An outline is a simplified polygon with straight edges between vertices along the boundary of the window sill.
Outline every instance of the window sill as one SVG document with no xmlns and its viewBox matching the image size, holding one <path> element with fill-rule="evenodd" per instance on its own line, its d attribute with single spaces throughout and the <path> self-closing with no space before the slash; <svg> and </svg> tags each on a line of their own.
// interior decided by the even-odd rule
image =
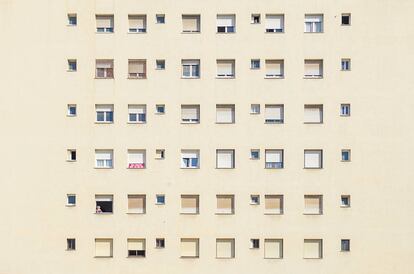
<svg viewBox="0 0 414 274">
<path fill-rule="evenodd" d="M 94 258 L 113 258 L 113 256 L 94 256 Z"/>
<path fill-rule="evenodd" d="M 67 72 L 77 72 L 77 70 L 67 70 Z"/>
<path fill-rule="evenodd" d="M 341 162 L 352 162 L 349 160 L 341 160 Z"/>
<path fill-rule="evenodd" d="M 264 124 L 284 124 L 284 120 L 283 122 L 264 122 Z"/>
<path fill-rule="evenodd" d="M 112 124 L 115 122 L 111 122 L 107 121 L 109 122 L 101 121 L 95 121 L 95 124 Z"/>
<path fill-rule="evenodd" d="M 282 213 L 264 213 L 264 215 L 285 215 Z"/>
<path fill-rule="evenodd" d="M 98 80 L 105 79 L 112 79 L 113 81 L 114 77 L 96 77 L 93 79 L 100 79 Z"/>
<path fill-rule="evenodd" d="M 76 117 L 78 115 L 70 115 L 68 114 L 65 116 L 70 117 Z"/>
<path fill-rule="evenodd" d="M 94 169 L 103 170 L 110 170 L 114 168 L 112 167 L 94 167 Z"/>
<path fill-rule="evenodd" d="M 73 252 L 77 250 L 75 249 L 65 249 L 65 251 L 69 252 Z"/>
<path fill-rule="evenodd" d="M 323 31 L 319 32 L 306 32 L 305 30 L 304 34 L 323 34 L 324 32 Z"/>
<path fill-rule="evenodd" d="M 339 207 L 344 208 L 350 208 L 352 206 L 346 205 L 342 205 Z"/>
<path fill-rule="evenodd" d="M 323 76 L 304 76 L 303 79 L 323 79 Z"/>
<path fill-rule="evenodd" d="M 181 124 L 200 124 L 200 122 L 181 122 Z"/>
<path fill-rule="evenodd" d="M 200 257 L 198 256 L 180 256 L 181 259 L 197 259 Z"/>
<path fill-rule="evenodd" d="M 223 170 L 231 170 L 236 168 L 233 167 L 217 167 L 214 169 Z"/>
<path fill-rule="evenodd" d="M 234 76 L 224 77 L 226 76 L 220 77 L 222 76 L 217 76 L 214 78 L 219 79 L 236 79 L 236 77 Z"/>
<path fill-rule="evenodd" d="M 100 32 L 96 31 L 95 34 L 114 34 L 114 31 L 110 32 Z"/>
<path fill-rule="evenodd" d="M 200 31 L 182 31 L 181 34 L 199 34 L 202 32 Z"/>
<path fill-rule="evenodd" d="M 302 169 L 309 170 L 320 170 L 324 168 L 320 167 L 305 167 Z"/>
<path fill-rule="evenodd" d="M 270 168 L 266 167 L 263 169 L 270 170 L 274 170 L 277 169 L 275 170 L 280 169 L 284 169 L 284 167 Z"/>
<path fill-rule="evenodd" d="M 126 167 L 127 170 L 145 170 L 146 168 L 147 167 L 139 168 L 132 168 Z"/>
<path fill-rule="evenodd" d="M 215 124 L 235 124 L 235 122 L 215 122 Z"/>
<path fill-rule="evenodd" d="M 66 162 L 76 162 L 76 160 L 66 160 Z"/>
<path fill-rule="evenodd" d="M 285 34 L 285 31 L 284 30 L 280 32 L 268 32 L 266 31 L 263 33 L 268 34 Z"/>
<path fill-rule="evenodd" d="M 95 215 L 113 215 L 113 212 L 106 212 L 98 213 L 94 212 Z"/>
<path fill-rule="evenodd" d="M 158 115 L 165 115 L 165 112 L 156 112 L 153 114 Z"/>
<path fill-rule="evenodd" d="M 323 122 L 304 122 L 304 124 L 323 124 Z"/>
<path fill-rule="evenodd" d="M 77 205 L 73 204 L 67 204 L 64 206 L 69 207 L 75 207 Z"/>
<path fill-rule="evenodd" d="M 216 34 L 236 34 L 235 30 L 234 32 L 216 32 Z"/>
<path fill-rule="evenodd" d="M 139 31 L 135 32 L 129 32 L 128 30 L 127 34 L 147 34 L 147 31 L 143 32 L 137 32 Z"/>
<path fill-rule="evenodd" d="M 70 27 L 77 27 L 77 24 L 68 24 L 65 26 Z"/>
<path fill-rule="evenodd" d="M 315 216 L 324 215 L 321 213 L 303 213 L 303 215 L 311 216 Z"/>
<path fill-rule="evenodd" d="M 228 213 L 226 213 L 216 212 L 215 215 L 234 215 L 235 213 L 234 212 Z"/>
<path fill-rule="evenodd" d="M 146 122 L 138 122 L 128 121 L 127 124 L 146 124 Z"/>
<path fill-rule="evenodd" d="M 190 213 L 180 212 L 180 215 L 199 215 L 199 213 Z"/>
<path fill-rule="evenodd" d="M 284 79 L 284 76 L 265 76 L 264 79 Z"/>
<path fill-rule="evenodd" d="M 179 169 L 186 170 L 197 170 L 201 168 L 199 167 L 182 167 Z"/>
<path fill-rule="evenodd" d="M 146 75 L 145 77 L 127 77 L 128 80 L 146 80 L 147 79 Z"/>
<path fill-rule="evenodd" d="M 145 256 L 140 256 L 136 255 L 138 256 L 128 256 L 125 258 L 132 259 L 144 259 L 147 257 Z"/>
<path fill-rule="evenodd" d="M 251 205 L 255 206 L 260 205 L 260 203 L 248 203 Z"/>
<path fill-rule="evenodd" d="M 260 160 L 260 158 L 254 158 L 250 157 L 250 160 Z"/>
<path fill-rule="evenodd" d="M 164 204 L 166 203 L 155 203 L 155 205 L 162 206 L 166 205 Z"/>
<path fill-rule="evenodd" d="M 155 70 L 160 71 L 164 70 L 165 72 L 165 67 L 163 68 L 155 68 Z"/>
<path fill-rule="evenodd" d="M 200 77 L 181 77 L 181 79 L 200 79 Z"/>
<path fill-rule="evenodd" d="M 142 213 L 140 212 L 128 212 L 125 214 L 132 215 L 144 215 L 147 213 L 143 212 Z"/>
<path fill-rule="evenodd" d="M 308 258 L 304 257 L 303 259 L 308 260 L 320 260 L 323 258 Z"/>
</svg>

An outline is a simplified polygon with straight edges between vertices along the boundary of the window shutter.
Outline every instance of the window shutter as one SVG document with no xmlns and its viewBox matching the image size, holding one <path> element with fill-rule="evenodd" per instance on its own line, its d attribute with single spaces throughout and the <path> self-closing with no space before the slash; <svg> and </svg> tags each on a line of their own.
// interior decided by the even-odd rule
<svg viewBox="0 0 414 274">
<path fill-rule="evenodd" d="M 181 108 L 181 112 L 182 120 L 196 120 L 198 119 L 199 107 L 195 106 L 182 106 Z"/>
<path fill-rule="evenodd" d="M 145 196 L 141 195 L 128 195 L 128 209 L 129 213 L 145 213 Z"/>
<path fill-rule="evenodd" d="M 304 240 L 304 251 L 303 249 L 304 254 L 304 258 L 321 258 L 322 256 L 322 240 Z"/>
<path fill-rule="evenodd" d="M 265 161 L 267 162 L 271 162 L 273 163 L 278 162 L 282 162 L 282 152 L 279 150 L 266 150 L 265 153 Z"/>
<path fill-rule="evenodd" d="M 283 27 L 283 15 L 266 15 L 266 29 L 282 29 Z"/>
<path fill-rule="evenodd" d="M 234 152 L 230 150 L 224 150 L 222 151 L 217 151 L 217 168 L 233 168 L 233 154 Z"/>
<path fill-rule="evenodd" d="M 216 257 L 219 258 L 233 258 L 234 256 L 234 240 L 232 239 L 217 239 L 216 242 Z"/>
<path fill-rule="evenodd" d="M 96 60 L 96 67 L 99 68 L 113 68 L 113 61 L 111 60 Z"/>
<path fill-rule="evenodd" d="M 234 61 L 230 61 L 221 60 L 217 61 L 217 75 L 220 76 L 229 76 L 234 75 Z"/>
<path fill-rule="evenodd" d="M 129 73 L 144 74 L 145 72 L 145 61 L 139 60 L 130 60 L 128 64 L 128 71 Z"/>
<path fill-rule="evenodd" d="M 306 60 L 305 63 L 305 76 L 321 76 L 322 74 L 322 61 L 318 60 Z"/>
<path fill-rule="evenodd" d="M 132 152 L 128 152 L 128 164 L 144 164 L 145 160 L 144 154 L 146 154 L 142 151 L 136 151 Z"/>
<path fill-rule="evenodd" d="M 128 250 L 145 250 L 145 240 L 141 239 L 128 239 L 128 244 L 127 242 L 128 248 Z"/>
<path fill-rule="evenodd" d="M 109 28 L 113 27 L 113 17 L 111 16 L 96 16 L 96 27 L 99 28 Z"/>
<path fill-rule="evenodd" d="M 283 61 L 279 60 L 267 60 L 265 61 L 266 71 L 266 76 L 270 76 L 268 77 L 275 76 L 282 76 L 283 74 Z"/>
<path fill-rule="evenodd" d="M 95 198 L 96 201 L 99 202 L 112 202 L 113 200 L 113 196 L 111 195 L 96 195 Z"/>
<path fill-rule="evenodd" d="M 233 15 L 218 15 L 217 18 L 217 26 L 221 26 L 228 27 L 234 26 L 235 18 L 235 16 Z"/>
<path fill-rule="evenodd" d="M 217 211 L 220 213 L 232 213 L 233 211 L 233 196 L 217 196 Z"/>
<path fill-rule="evenodd" d="M 321 214 L 322 210 L 321 206 L 322 202 L 322 200 L 321 196 L 305 196 L 305 213 L 310 214 Z"/>
<path fill-rule="evenodd" d="M 182 212 L 185 213 L 197 213 L 198 203 L 198 197 L 194 196 L 182 196 L 181 199 L 181 204 Z"/>
<path fill-rule="evenodd" d="M 265 254 L 265 258 L 282 258 L 283 256 L 283 241 L 280 239 L 265 239 L 264 244 Z"/>
<path fill-rule="evenodd" d="M 144 105 L 129 105 L 128 108 L 128 113 L 131 114 L 145 114 L 146 112 L 146 106 Z"/>
<path fill-rule="evenodd" d="M 320 151 L 305 151 L 305 168 L 321 168 L 322 166 L 322 152 Z"/>
<path fill-rule="evenodd" d="M 184 16 L 182 17 L 183 25 L 183 31 L 186 32 L 195 32 L 199 31 L 199 16 Z"/>
<path fill-rule="evenodd" d="M 305 22 L 320 23 L 323 21 L 323 16 L 319 15 L 306 15 L 305 18 Z"/>
<path fill-rule="evenodd" d="M 281 214 L 282 212 L 282 196 L 278 195 L 265 195 L 265 211 L 268 213 Z"/>
<path fill-rule="evenodd" d="M 181 239 L 181 257 L 198 257 L 198 239 Z"/>
<path fill-rule="evenodd" d="M 145 16 L 129 16 L 129 28 L 145 29 Z"/>
<path fill-rule="evenodd" d="M 112 153 L 108 151 L 100 151 L 95 153 L 95 158 L 101 160 L 111 160 L 112 158 Z"/>
<path fill-rule="evenodd" d="M 304 111 L 304 122 L 307 123 L 321 123 L 323 120 L 323 110 L 322 106 L 305 106 Z"/>
<path fill-rule="evenodd" d="M 219 123 L 233 123 L 234 121 L 234 108 L 231 106 L 217 106 L 216 109 L 216 122 Z"/>
<path fill-rule="evenodd" d="M 112 255 L 112 240 L 108 239 L 95 239 L 95 256 L 98 257 L 111 257 Z"/>
<path fill-rule="evenodd" d="M 188 151 L 182 151 L 181 155 L 183 159 L 184 158 L 198 158 L 198 152 L 196 151 L 186 150 Z"/>
<path fill-rule="evenodd" d="M 271 105 L 266 105 L 265 108 L 265 120 L 283 120 L 283 106 Z"/>
</svg>

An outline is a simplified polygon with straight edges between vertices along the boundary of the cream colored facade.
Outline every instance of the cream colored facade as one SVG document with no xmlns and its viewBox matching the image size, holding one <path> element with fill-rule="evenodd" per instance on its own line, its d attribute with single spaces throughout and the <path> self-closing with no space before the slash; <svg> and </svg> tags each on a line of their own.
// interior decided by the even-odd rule
<svg viewBox="0 0 414 274">
<path fill-rule="evenodd" d="M 414 235 L 413 170 L 411 163 L 414 135 L 413 72 L 414 53 L 413 0 L 330 1 L 326 0 L 194 1 L 70 0 L 46 1 L 0 0 L 1 65 L 0 98 L 2 156 L 0 173 L 2 216 L 0 227 L 0 274 L 51 273 L 155 273 L 159 274 L 200 273 L 300 273 L 413 274 Z M 146 60 L 146 79 L 128 79 L 128 60 Z M 323 33 L 304 33 L 305 15 L 323 15 Z M 200 60 L 200 79 L 182 78 L 182 60 Z M 229 169 L 218 169 L 216 152 L 221 149 L 234 150 L 235 166 Z M 199 105 L 199 123 L 187 124 L 181 121 L 181 105 Z M 235 33 L 217 33 L 217 15 L 235 15 Z M 146 123 L 128 123 L 128 105 L 146 105 Z M 216 123 L 216 105 L 234 105 L 234 123 Z M 265 105 L 283 105 L 283 123 L 265 123 Z M 283 150 L 283 168 L 265 168 L 265 150 Z M 96 168 L 95 150 L 113 150 L 113 169 Z M 304 169 L 305 150 L 322 150 L 322 168 Z M 96 60 L 113 60 L 113 79 L 96 79 Z M 96 214 L 96 195 L 113 195 L 113 214 Z M 305 60 L 323 60 L 323 77 L 305 78 Z M 145 213 L 128 214 L 128 195 L 145 195 Z M 146 15 L 146 33 L 128 33 L 130 15 Z M 266 15 L 284 15 L 283 32 L 266 33 Z M 217 60 L 232 60 L 235 78 L 223 79 L 217 77 Z M 114 33 L 97 33 L 97 16 L 114 15 Z M 266 78 L 266 60 L 283 60 L 283 77 Z M 113 123 L 97 123 L 96 105 L 113 105 Z M 305 105 L 322 107 L 323 123 L 305 123 Z M 183 19 L 200 18 L 200 32 L 183 33 Z M 190 155 L 199 154 L 195 169 L 182 168 L 181 150 Z M 129 150 L 145 152 L 145 165 L 134 165 L 128 163 Z M 192 200 L 181 201 L 181 195 L 198 195 L 198 214 L 182 214 L 192 208 Z M 145 247 L 145 258 L 128 257 L 128 244 L 137 248 Z M 102 258 L 106 243 L 102 239 L 112 239 L 112 257 Z M 341 104 L 351 105 L 351 116 L 340 116 Z M 341 59 L 351 59 L 351 71 L 341 71 Z M 315 242 L 322 245 L 321 259 L 308 259 L 317 249 Z M 344 148 L 351 151 L 351 161 L 341 161 L 341 152 Z M 341 25 L 341 14 L 351 14 L 350 26 Z M 67 206 L 67 194 L 76 194 L 76 206 Z M 341 206 L 341 195 L 350 196 L 351 207 Z M 68 26 L 68 14 L 76 14 L 77 26 Z M 76 117 L 67 116 L 69 104 L 76 104 Z M 67 239 L 76 239 L 76 250 L 67 250 Z M 350 240 L 350 251 L 341 251 L 342 239 Z M 165 194 L 165 205 L 156 204 L 156 194 Z M 76 150 L 76 161 L 68 161 L 68 149 Z M 260 59 L 260 69 L 251 69 L 251 59 Z M 260 114 L 251 114 L 251 104 L 260 104 Z M 165 159 L 156 159 L 156 149 L 165 149 Z M 251 149 L 260 149 L 260 159 L 251 159 Z M 260 205 L 251 205 L 251 195 L 260 195 Z M 156 248 L 156 238 L 165 238 L 165 248 Z M 68 71 L 68 60 L 76 60 L 76 71 Z M 156 114 L 156 105 L 164 104 L 166 114 Z M 156 60 L 165 60 L 165 70 L 156 69 Z M 268 214 L 267 210 L 281 201 L 284 206 Z M 194 247 L 198 247 L 197 258 L 186 258 Z M 156 23 L 156 14 L 165 15 L 165 24 Z M 260 23 L 252 24 L 252 14 L 260 14 Z M 251 239 L 259 239 L 259 248 L 251 248 Z M 266 197 L 284 198 L 266 203 Z M 283 251 L 273 249 L 281 243 L 283 239 Z M 309 208 L 320 202 L 321 209 Z M 281 167 L 278 162 L 267 167 Z"/>
</svg>

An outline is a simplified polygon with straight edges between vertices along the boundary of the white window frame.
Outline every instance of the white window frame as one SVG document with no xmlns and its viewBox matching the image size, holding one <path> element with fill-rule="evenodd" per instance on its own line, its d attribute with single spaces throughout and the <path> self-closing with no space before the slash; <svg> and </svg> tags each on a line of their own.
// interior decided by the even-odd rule
<svg viewBox="0 0 414 274">
<path fill-rule="evenodd" d="M 146 162 L 146 150 L 142 149 L 129 149 L 127 152 L 127 168 L 130 169 L 144 169 L 147 167 Z M 131 157 L 133 160 L 134 156 L 135 154 L 135 157 L 141 158 L 141 161 L 131 160 Z"/>
<path fill-rule="evenodd" d="M 129 14 L 128 17 L 128 32 L 131 33 L 146 33 L 147 31 L 147 16 L 144 14 Z M 142 20 L 142 25 L 141 27 L 135 26 L 137 27 L 131 27 L 130 24 L 131 24 L 130 21 L 132 20 Z"/>
<path fill-rule="evenodd" d="M 181 150 L 181 168 L 184 169 L 198 169 L 200 166 L 200 151 L 198 150 L 185 149 Z M 191 157 L 187 155 L 193 155 L 196 157 Z M 194 161 L 195 159 L 196 165 L 193 165 Z"/>
<path fill-rule="evenodd" d="M 265 123 L 268 124 L 283 124 L 284 122 L 284 105 L 282 104 L 266 104 L 265 107 Z M 268 117 L 271 115 L 268 113 L 270 110 L 271 109 L 278 109 L 279 117 Z M 273 119 L 268 119 L 271 118 Z"/>
<path fill-rule="evenodd" d="M 235 33 L 236 31 L 236 15 L 234 14 L 217 14 L 217 19 L 216 23 L 217 27 L 217 33 Z M 227 21 L 231 21 L 231 23 L 226 23 L 224 24 L 219 22 L 219 20 L 224 20 L 226 17 Z"/>
<path fill-rule="evenodd" d="M 323 167 L 323 150 L 319 149 L 307 149 L 305 150 L 304 151 L 304 169 L 322 169 Z M 309 164 L 309 161 L 307 164 L 307 153 L 308 155 L 315 154 L 313 155 L 318 154 L 319 156 L 318 163 L 317 165 L 313 164 Z"/>
<path fill-rule="evenodd" d="M 265 15 L 266 25 L 266 33 L 283 33 L 284 31 L 284 14 L 267 14 Z M 279 19 L 280 23 L 280 27 L 276 28 L 273 26 L 269 27 L 270 22 L 268 21 L 272 18 L 273 18 Z M 274 20 L 276 19 L 272 19 Z"/>
<path fill-rule="evenodd" d="M 67 116 L 72 117 L 78 116 L 77 115 L 77 105 L 75 104 L 68 104 L 67 107 Z M 71 113 L 71 109 L 73 108 L 75 110 L 74 113 Z"/>
<path fill-rule="evenodd" d="M 235 60 L 233 59 L 217 59 L 216 62 L 217 68 L 217 72 L 216 77 L 222 79 L 235 78 Z M 222 73 L 220 70 L 220 65 L 224 65 L 222 64 L 228 64 L 230 67 L 230 71 Z"/>
<path fill-rule="evenodd" d="M 265 168 L 268 169 L 283 169 L 284 167 L 284 153 L 283 149 L 266 149 L 265 152 Z M 269 161 L 268 158 L 269 158 L 271 153 L 273 153 L 278 154 L 281 161 L 279 162 Z"/>
<path fill-rule="evenodd" d="M 324 70 L 324 64 L 323 59 L 305 59 L 304 62 L 304 79 L 321 79 L 323 78 Z M 316 64 L 319 66 L 317 74 L 316 72 L 314 73 L 309 74 L 307 71 L 307 65 L 313 65 L 315 66 Z"/>
<path fill-rule="evenodd" d="M 95 64 L 96 68 L 95 77 L 97 79 L 113 79 L 114 77 L 114 60 L 112 59 L 96 59 Z"/>
<path fill-rule="evenodd" d="M 96 106 L 95 104 L 96 119 L 95 123 L 113 123 L 114 121 L 114 105 L 107 104 L 109 105 L 103 104 L 97 104 Z M 100 115 L 103 115 L 103 120 L 99 120 Z"/>
<path fill-rule="evenodd" d="M 114 33 L 114 17 L 113 13 L 112 15 L 106 14 L 108 15 L 96 15 L 96 33 Z M 98 26 L 98 22 L 100 18 L 102 21 L 102 19 L 109 20 L 110 22 L 110 24 L 106 26 Z"/>
<path fill-rule="evenodd" d="M 217 104 L 216 107 L 216 124 L 234 124 L 235 122 L 235 105 L 233 104 Z M 221 116 L 219 117 L 218 114 L 220 113 L 219 110 L 220 109 L 226 109 L 226 110 L 230 109 L 230 113 L 225 112 L 227 113 L 225 114 L 231 115 L 231 117 L 226 115 L 226 119 L 223 120 Z M 218 119 L 220 118 L 220 120 Z M 227 119 L 228 118 L 230 119 Z"/>
<path fill-rule="evenodd" d="M 323 33 L 324 31 L 324 18 L 323 14 L 307 14 L 305 15 L 304 24 L 304 32 L 307 33 Z"/>
<path fill-rule="evenodd" d="M 132 104 L 128 105 L 128 123 L 133 124 L 145 124 L 147 121 L 147 106 L 144 104 Z M 132 119 L 130 118 L 134 117 L 137 119 Z"/>
<path fill-rule="evenodd" d="M 200 60 L 198 59 L 182 59 L 182 72 L 181 74 L 182 78 L 189 79 L 199 79 L 200 77 L 201 72 L 200 69 Z M 185 73 L 188 69 L 189 74 L 187 75 L 185 75 Z"/>
<path fill-rule="evenodd" d="M 112 169 L 113 167 L 113 150 L 100 149 L 96 149 L 98 150 L 95 150 L 95 168 L 100 169 Z M 99 154 L 107 154 L 107 156 L 103 157 Z"/>
<path fill-rule="evenodd" d="M 184 124 L 199 124 L 200 122 L 200 105 L 181 105 L 181 123 Z M 184 109 L 195 111 L 196 113 L 196 117 L 191 118 L 187 118 L 183 117 L 183 110 L 186 110 Z"/>
<path fill-rule="evenodd" d="M 233 149 L 217 149 L 216 152 L 216 168 L 219 169 L 234 169 L 235 167 L 235 150 Z M 222 154 L 220 153 L 229 154 L 231 155 L 230 164 L 227 166 L 219 166 L 219 154 Z"/>
</svg>

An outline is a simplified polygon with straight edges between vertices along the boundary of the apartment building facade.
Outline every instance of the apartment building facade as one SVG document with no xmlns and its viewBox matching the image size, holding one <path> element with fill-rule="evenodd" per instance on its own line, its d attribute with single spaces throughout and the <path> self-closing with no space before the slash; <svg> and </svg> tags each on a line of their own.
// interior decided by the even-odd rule
<svg viewBox="0 0 414 274">
<path fill-rule="evenodd" d="M 6 119 L 2 138 L 5 143 L 2 175 L 4 209 L 0 273 L 340 273 L 408 273 L 414 246 L 411 214 L 414 208 L 411 202 L 413 169 L 409 165 L 414 127 L 409 119 L 413 114 L 411 91 L 414 83 L 410 75 L 414 29 L 409 23 L 414 4 L 404 0 L 392 1 L 263 0 L 259 1 L 120 1 L 114 0 L 8 1 L 0 1 L 0 29 L 5 37 L 2 54 L 1 112 Z"/>
</svg>

